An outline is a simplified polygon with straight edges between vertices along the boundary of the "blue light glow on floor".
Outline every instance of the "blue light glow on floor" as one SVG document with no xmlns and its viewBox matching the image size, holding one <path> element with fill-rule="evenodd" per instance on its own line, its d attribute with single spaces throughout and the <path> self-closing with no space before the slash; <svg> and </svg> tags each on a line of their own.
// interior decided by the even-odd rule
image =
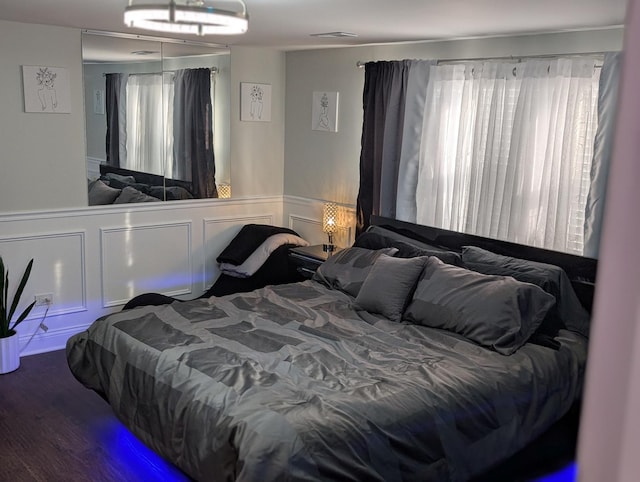
<svg viewBox="0 0 640 482">
<path fill-rule="evenodd" d="M 101 430 L 102 440 L 113 459 L 119 462 L 119 469 L 128 472 L 128 481 L 138 480 L 148 482 L 183 482 L 191 480 L 176 467 L 161 457 L 145 445 L 138 439 L 123 425 L 119 421 L 109 418 L 104 424 Z M 536 480 L 535 482 L 577 482 L 577 465 L 575 461 L 559 471 Z"/>
<path fill-rule="evenodd" d="M 574 462 L 561 470 L 553 474 L 537 479 L 537 482 L 573 482 L 577 480 L 577 464 Z"/>
<path fill-rule="evenodd" d="M 128 481 L 162 482 L 184 482 L 190 480 L 184 473 L 150 449 L 137 438 L 119 421 L 109 418 L 103 422 L 100 432 L 102 440 L 113 461 L 118 464 L 118 470 L 126 473 Z"/>
</svg>

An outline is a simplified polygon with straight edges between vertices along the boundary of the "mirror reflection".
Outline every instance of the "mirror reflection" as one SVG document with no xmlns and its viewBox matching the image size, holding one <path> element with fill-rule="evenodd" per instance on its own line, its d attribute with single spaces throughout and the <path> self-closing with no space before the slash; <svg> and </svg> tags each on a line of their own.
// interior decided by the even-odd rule
<svg viewBox="0 0 640 482">
<path fill-rule="evenodd" d="M 144 39 L 83 33 L 83 42 L 87 153 L 87 172 L 90 205 L 226 197 L 229 175 L 229 51 L 225 49 L 203 44 L 175 43 Z"/>
</svg>

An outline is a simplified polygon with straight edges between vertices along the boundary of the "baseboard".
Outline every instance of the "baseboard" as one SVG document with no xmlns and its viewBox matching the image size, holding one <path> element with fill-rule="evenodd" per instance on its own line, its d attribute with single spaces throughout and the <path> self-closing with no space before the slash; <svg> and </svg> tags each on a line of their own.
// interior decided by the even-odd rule
<svg viewBox="0 0 640 482">
<path fill-rule="evenodd" d="M 32 337 L 33 333 L 20 335 L 20 343 L 21 357 L 63 349 L 66 347 L 67 340 L 73 335 L 87 329 L 92 323 L 85 324 L 61 329 L 51 329 L 46 332 L 39 329 L 30 341 L 28 340 Z"/>
</svg>

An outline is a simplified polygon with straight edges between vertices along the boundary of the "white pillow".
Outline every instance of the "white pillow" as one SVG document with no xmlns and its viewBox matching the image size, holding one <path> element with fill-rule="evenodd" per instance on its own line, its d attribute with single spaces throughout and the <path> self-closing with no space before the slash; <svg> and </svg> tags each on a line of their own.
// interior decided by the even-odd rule
<svg viewBox="0 0 640 482">
<path fill-rule="evenodd" d="M 234 277 L 244 278 L 252 276 L 263 264 L 275 249 L 285 244 L 300 246 L 306 246 L 310 245 L 307 241 L 295 235 L 287 233 L 280 233 L 268 237 L 241 265 L 234 265 L 230 263 L 220 263 L 220 268 L 221 272 Z"/>
</svg>

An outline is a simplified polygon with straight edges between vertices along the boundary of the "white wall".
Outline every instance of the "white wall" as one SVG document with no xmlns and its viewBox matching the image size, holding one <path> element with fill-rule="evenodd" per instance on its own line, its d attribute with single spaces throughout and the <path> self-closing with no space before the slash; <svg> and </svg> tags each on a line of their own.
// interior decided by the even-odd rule
<svg viewBox="0 0 640 482">
<path fill-rule="evenodd" d="M 359 183 L 359 163 L 362 120 L 362 94 L 364 83 L 364 70 L 356 67 L 357 61 L 416 59 L 456 59 L 594 52 L 620 50 L 622 45 L 622 29 L 611 29 L 553 34 L 437 42 L 428 42 L 305 51 L 288 52 L 286 58 L 286 105 L 284 191 L 286 195 L 329 200 L 355 205 Z M 335 133 L 311 130 L 311 100 L 313 91 L 339 91 L 339 131 Z"/>
<path fill-rule="evenodd" d="M 640 411 L 640 259 L 640 252 L 637 245 L 640 234 L 637 212 L 640 202 L 638 153 L 640 149 L 640 97 L 637 93 L 637 87 L 640 82 L 640 58 L 637 53 L 640 42 L 640 1 L 630 1 L 628 13 L 624 61 L 622 71 L 620 97 L 607 195 L 590 341 L 585 394 L 578 452 L 579 478 L 584 482 L 614 481 L 619 482 L 634 482 L 639 479 L 640 467 Z"/>
<path fill-rule="evenodd" d="M 82 79 L 80 30 L 0 21 L 0 118 L 0 212 L 48 208 L 60 208 L 87 205 L 87 187 L 85 171 L 84 113 Z M 63 67 L 69 70 L 71 102 L 71 114 L 61 114 L 24 113 L 22 71 L 22 65 Z"/>
<path fill-rule="evenodd" d="M 285 95 L 285 53 L 270 49 L 239 47 L 231 47 L 231 174 L 232 196 L 251 196 L 257 194 L 270 195 L 283 193 Z M 272 85 L 271 122 L 249 122 L 240 120 L 240 82 L 263 83 Z"/>
</svg>

